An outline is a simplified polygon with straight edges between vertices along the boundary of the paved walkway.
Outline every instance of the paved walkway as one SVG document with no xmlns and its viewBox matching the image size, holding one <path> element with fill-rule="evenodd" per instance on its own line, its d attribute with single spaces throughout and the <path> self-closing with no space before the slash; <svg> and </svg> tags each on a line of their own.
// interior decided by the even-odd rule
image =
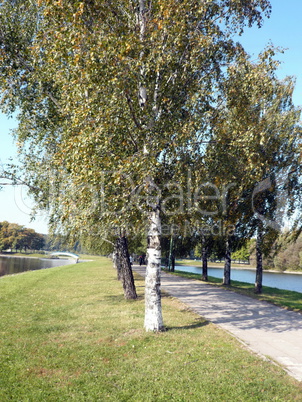
<svg viewBox="0 0 302 402">
<path fill-rule="evenodd" d="M 161 279 L 161 287 L 172 296 L 176 297 L 206 319 L 218 325 L 232 334 L 240 340 L 249 348 L 259 354 L 275 361 L 282 365 L 289 374 L 298 380 L 302 382 L 302 314 L 282 309 L 265 302 L 260 301 L 198 281 L 182 278 L 162 272 Z M 143 276 L 145 275 L 145 267 L 133 266 L 134 270 Z"/>
</svg>

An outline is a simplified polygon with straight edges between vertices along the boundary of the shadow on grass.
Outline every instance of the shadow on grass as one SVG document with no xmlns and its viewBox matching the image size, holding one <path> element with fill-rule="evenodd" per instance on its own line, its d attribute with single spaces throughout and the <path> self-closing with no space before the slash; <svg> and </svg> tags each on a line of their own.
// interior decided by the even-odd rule
<svg viewBox="0 0 302 402">
<path fill-rule="evenodd" d="M 166 331 L 177 330 L 187 330 L 201 328 L 206 326 L 210 324 L 210 322 L 205 320 L 200 321 L 196 322 L 193 323 L 188 325 L 182 326 L 166 326 Z"/>
<path fill-rule="evenodd" d="M 124 295 L 122 294 L 118 294 L 120 295 L 108 295 L 104 297 L 104 300 L 109 302 L 113 304 L 118 304 L 126 302 L 133 302 L 140 301 L 144 299 L 144 295 L 137 295 L 139 296 L 135 299 L 125 299 Z"/>
</svg>

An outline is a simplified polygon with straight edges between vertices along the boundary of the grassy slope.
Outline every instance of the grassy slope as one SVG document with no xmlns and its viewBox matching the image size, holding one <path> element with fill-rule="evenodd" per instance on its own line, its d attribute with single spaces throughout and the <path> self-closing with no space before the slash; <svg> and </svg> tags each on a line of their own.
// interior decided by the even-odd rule
<svg viewBox="0 0 302 402">
<path fill-rule="evenodd" d="M 98 257 L 95 261 L 2 277 L 0 281 L 0 401 L 106 401 L 302 401 L 302 386 L 284 373 L 281 369 L 250 354 L 232 337 L 190 311 L 176 300 L 167 296 L 163 297 L 163 314 L 168 331 L 158 334 L 143 331 L 144 302 L 143 297 L 143 280 L 136 276 L 136 283 L 139 296 L 139 301 L 124 301 L 121 285 L 116 279 L 110 261 Z"/>
</svg>

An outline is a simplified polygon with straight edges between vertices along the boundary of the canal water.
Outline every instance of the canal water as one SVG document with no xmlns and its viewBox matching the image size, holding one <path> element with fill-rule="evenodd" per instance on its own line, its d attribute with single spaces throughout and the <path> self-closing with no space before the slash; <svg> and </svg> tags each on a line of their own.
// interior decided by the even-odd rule
<svg viewBox="0 0 302 402">
<path fill-rule="evenodd" d="M 25 271 L 36 270 L 58 266 L 66 265 L 74 263 L 74 260 L 60 259 L 45 259 L 22 257 L 4 257 L 0 256 L 0 276 L 1 276 L 23 272 Z"/>
<path fill-rule="evenodd" d="M 302 293 L 302 274 L 291 273 L 267 272 L 263 272 L 263 286 L 273 287 L 285 290 L 289 290 L 296 291 Z M 248 269 L 232 268 L 231 273 L 231 279 L 238 281 L 250 283 L 255 283 L 255 269 Z M 202 267 L 186 266 L 175 266 L 175 270 L 194 273 L 201 274 L 202 272 Z M 216 268 L 208 267 L 208 275 L 218 278 L 223 278 L 223 268 Z"/>
</svg>

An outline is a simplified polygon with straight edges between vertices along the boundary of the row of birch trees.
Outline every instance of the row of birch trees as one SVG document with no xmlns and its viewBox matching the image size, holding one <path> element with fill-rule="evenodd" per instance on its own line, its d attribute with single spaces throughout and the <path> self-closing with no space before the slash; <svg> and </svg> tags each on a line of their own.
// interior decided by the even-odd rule
<svg viewBox="0 0 302 402">
<path fill-rule="evenodd" d="M 20 152 L 20 166 L 38 207 L 48 211 L 50 228 L 75 239 L 81 238 L 90 242 L 112 242 L 117 236 L 121 259 L 128 264 L 129 259 L 125 244 L 124 233 L 135 235 L 145 233 L 148 239 L 145 292 L 146 308 L 144 325 L 147 331 L 160 331 L 164 329 L 161 306 L 160 281 L 162 224 L 189 229 L 191 235 L 204 225 L 213 226 L 220 222 L 246 237 L 257 234 L 260 266 L 263 239 L 279 220 L 281 193 L 286 191 L 286 210 L 290 214 L 297 208 L 300 180 L 300 144 L 299 109 L 292 104 L 293 78 L 278 81 L 276 74 L 275 48 L 266 48 L 254 62 L 234 38 L 247 26 L 260 25 L 271 12 L 268 0 L 135 0 L 102 1 L 98 0 L 6 0 L 0 3 L 0 67 L 1 109 L 8 114 L 17 112 L 19 124 L 15 134 Z M 129 272 L 124 264 L 121 272 Z M 136 297 L 134 288 L 129 297 Z"/>
</svg>

